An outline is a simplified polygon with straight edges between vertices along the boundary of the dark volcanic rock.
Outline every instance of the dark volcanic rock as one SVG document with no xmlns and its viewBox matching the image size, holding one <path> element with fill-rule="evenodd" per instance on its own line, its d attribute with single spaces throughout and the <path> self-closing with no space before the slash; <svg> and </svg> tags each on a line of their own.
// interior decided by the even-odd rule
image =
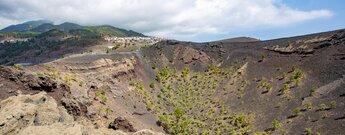
<svg viewBox="0 0 345 135">
<path fill-rule="evenodd" d="M 36 93 L 40 91 L 44 91 L 46 92 L 60 103 L 60 101 L 62 98 L 67 96 L 71 94 L 70 89 L 67 85 L 63 84 L 59 84 L 55 80 L 48 77 L 37 77 L 36 75 L 24 73 L 26 72 L 22 70 L 16 70 L 10 67 L 0 66 L 0 84 L 2 84 L 3 85 L 0 91 L 3 94 L 0 94 L 0 99 L 4 99 L 10 96 L 15 95 L 15 91 L 19 90 L 23 94 L 31 94 Z"/>
<path fill-rule="evenodd" d="M 47 77 L 40 77 L 37 79 L 33 77 L 32 76 L 34 75 L 30 75 L 33 79 L 30 81 L 29 81 L 27 85 L 32 89 L 35 90 L 40 90 L 48 92 L 53 92 L 57 87 L 57 83 L 51 79 Z"/>
<path fill-rule="evenodd" d="M 83 115 L 87 114 L 87 106 L 73 99 L 66 98 L 62 98 L 64 99 L 61 99 L 61 103 L 66 109 L 69 114 L 75 116 L 75 117 L 80 116 L 85 116 Z"/>
<path fill-rule="evenodd" d="M 345 32 L 343 31 L 341 31 L 337 33 L 332 35 L 332 36 L 328 38 L 329 39 L 325 41 L 321 43 L 319 43 L 316 47 L 315 45 L 314 49 L 320 49 L 334 45 L 344 45 L 345 43 Z"/>
<path fill-rule="evenodd" d="M 33 90 L 37 90 L 49 92 L 53 92 L 56 88 L 57 90 L 57 82 L 47 77 L 37 77 L 34 75 L 30 74 L 26 74 L 23 72 L 16 71 L 6 67 L 2 67 L 0 72 L 2 73 L 4 78 L 8 78 L 8 79 L 17 83 L 20 83 L 26 86 L 27 86 Z"/>
<path fill-rule="evenodd" d="M 126 119 L 121 117 L 117 117 L 114 121 L 109 124 L 108 128 L 110 128 L 116 130 L 120 130 L 128 132 L 135 132 L 136 130 L 134 129 L 132 124 Z"/>
</svg>

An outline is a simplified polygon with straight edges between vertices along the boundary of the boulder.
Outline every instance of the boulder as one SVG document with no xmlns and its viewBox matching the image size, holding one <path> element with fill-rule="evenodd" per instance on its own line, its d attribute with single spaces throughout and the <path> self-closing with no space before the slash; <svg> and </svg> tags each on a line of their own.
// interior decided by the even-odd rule
<svg viewBox="0 0 345 135">
<path fill-rule="evenodd" d="M 73 99 L 67 98 L 63 98 L 61 99 L 61 103 L 67 110 L 67 111 L 70 115 L 77 116 L 85 116 L 87 113 L 87 106 Z"/>
<path fill-rule="evenodd" d="M 117 117 L 114 121 L 109 124 L 108 128 L 116 130 L 120 130 L 130 132 L 135 132 L 136 130 L 134 129 L 132 124 L 126 119 L 122 117 Z"/>
</svg>

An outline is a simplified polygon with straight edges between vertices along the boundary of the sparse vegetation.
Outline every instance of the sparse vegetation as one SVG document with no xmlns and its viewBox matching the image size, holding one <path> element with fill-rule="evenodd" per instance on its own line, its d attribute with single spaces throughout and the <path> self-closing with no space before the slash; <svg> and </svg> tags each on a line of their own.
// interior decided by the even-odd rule
<svg viewBox="0 0 345 135">
<path fill-rule="evenodd" d="M 288 83 L 284 83 L 283 86 L 283 88 L 281 90 L 281 95 L 285 95 L 289 89 L 289 84 Z"/>
<path fill-rule="evenodd" d="M 284 72 L 282 75 L 282 79 L 285 79 L 287 76 L 288 75 Z"/>
<path fill-rule="evenodd" d="M 303 113 L 301 113 L 301 110 L 298 106 L 294 111 L 295 112 L 295 116 L 299 116 Z"/>
<path fill-rule="evenodd" d="M 157 64 L 155 63 L 153 63 L 152 68 L 152 69 L 156 69 L 157 68 Z"/>
<path fill-rule="evenodd" d="M 45 75 L 42 73 L 36 73 L 36 76 L 40 78 L 44 77 Z"/>
<path fill-rule="evenodd" d="M 296 70 L 296 66 L 294 64 L 291 69 L 291 72 L 294 72 Z"/>
<path fill-rule="evenodd" d="M 327 109 L 328 108 L 326 104 L 320 104 L 319 107 L 320 110 L 323 111 Z"/>
<path fill-rule="evenodd" d="M 106 114 L 106 116 L 110 116 L 108 115 L 114 111 L 110 108 L 108 106 L 105 110 Z"/>
<path fill-rule="evenodd" d="M 296 87 L 297 86 L 300 84 L 300 83 L 302 79 L 302 75 L 303 75 L 301 70 L 292 69 L 294 70 L 292 71 L 297 71 L 292 75 L 290 77 L 290 82 L 294 82 Z"/>
<path fill-rule="evenodd" d="M 265 60 L 266 56 L 265 55 L 261 55 L 261 57 L 259 61 L 257 62 L 263 62 Z"/>
<path fill-rule="evenodd" d="M 274 119 L 272 123 L 272 129 L 275 130 L 280 129 L 282 127 L 280 123 L 277 119 Z"/>
<path fill-rule="evenodd" d="M 312 110 L 312 102 L 306 102 L 305 107 L 305 108 L 310 110 L 311 108 Z"/>
<path fill-rule="evenodd" d="M 106 95 L 104 94 L 102 94 L 101 97 L 101 101 L 103 104 L 107 104 L 106 103 L 108 99 Z"/>
<path fill-rule="evenodd" d="M 156 85 L 155 81 L 152 81 L 150 85 L 150 88 L 155 89 Z"/>
<path fill-rule="evenodd" d="M 305 128 L 305 131 L 307 135 L 312 135 L 312 129 L 310 128 Z"/>
<path fill-rule="evenodd" d="M 101 94 L 99 91 L 96 91 L 95 94 L 95 98 L 93 99 L 97 100 L 98 98 L 99 96 L 100 98 Z"/>
<path fill-rule="evenodd" d="M 313 96 L 316 90 L 314 89 L 316 88 L 312 88 L 310 91 L 310 96 Z"/>
<path fill-rule="evenodd" d="M 159 119 L 160 123 L 164 123 L 166 130 L 173 134 L 219 134 L 227 132 L 243 134 L 250 132 L 252 125 L 254 119 L 252 115 L 244 113 L 229 115 L 226 107 L 224 107 L 223 102 L 215 96 L 216 90 L 220 88 L 220 83 L 231 78 L 231 74 L 235 74 L 239 76 L 243 76 L 243 73 L 234 72 L 234 69 L 220 68 L 211 64 L 205 72 L 190 72 L 189 68 L 185 67 L 179 72 L 176 70 L 172 70 L 168 68 L 163 68 L 156 73 L 156 83 L 151 82 L 150 89 L 145 89 L 141 83 L 134 83 L 137 97 L 138 95 L 146 105 L 149 110 L 160 113 Z M 239 81 L 241 89 L 244 89 L 250 83 L 245 79 Z M 159 89 L 157 96 L 153 94 L 155 90 L 151 88 L 154 87 Z M 223 88 L 222 91 L 227 92 L 227 88 Z M 171 110 L 167 112 L 159 110 Z M 270 89 L 269 85 L 266 89 Z"/>
<path fill-rule="evenodd" d="M 23 66 L 18 64 L 14 64 L 13 67 L 18 70 L 23 70 Z"/>
<path fill-rule="evenodd" d="M 112 50 L 116 50 L 120 48 L 120 44 L 115 44 L 112 48 Z"/>
<path fill-rule="evenodd" d="M 336 108 L 337 104 L 337 102 L 335 101 L 331 101 L 330 105 L 331 103 L 331 108 Z"/>
</svg>

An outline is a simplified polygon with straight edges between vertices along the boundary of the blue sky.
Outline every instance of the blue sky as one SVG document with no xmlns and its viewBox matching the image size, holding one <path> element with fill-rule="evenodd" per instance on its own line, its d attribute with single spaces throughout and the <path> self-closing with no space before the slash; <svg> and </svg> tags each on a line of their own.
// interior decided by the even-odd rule
<svg viewBox="0 0 345 135">
<path fill-rule="evenodd" d="M 122 28 L 134 30 L 152 36 L 158 36 L 173 39 L 203 42 L 244 36 L 257 38 L 263 40 L 301 35 L 345 28 L 345 4 L 344 0 L 169 0 L 169 3 L 165 0 L 0 0 L 0 29 L 9 25 L 21 23 L 26 21 L 42 19 L 50 20 L 57 23 L 72 22 L 84 25 L 100 25 L 107 24 Z"/>
</svg>

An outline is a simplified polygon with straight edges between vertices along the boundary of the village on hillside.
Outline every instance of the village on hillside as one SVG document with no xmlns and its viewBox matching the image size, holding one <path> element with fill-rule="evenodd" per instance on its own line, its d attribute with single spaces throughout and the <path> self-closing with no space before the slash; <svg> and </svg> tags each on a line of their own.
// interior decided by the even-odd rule
<svg viewBox="0 0 345 135">
<path fill-rule="evenodd" d="M 110 42 L 118 44 L 121 46 L 125 46 L 132 45 L 136 43 L 140 43 L 148 45 L 152 45 L 165 39 L 158 37 L 111 37 L 107 36 L 103 38 L 105 39 L 103 40 L 107 40 L 105 41 Z"/>
</svg>

